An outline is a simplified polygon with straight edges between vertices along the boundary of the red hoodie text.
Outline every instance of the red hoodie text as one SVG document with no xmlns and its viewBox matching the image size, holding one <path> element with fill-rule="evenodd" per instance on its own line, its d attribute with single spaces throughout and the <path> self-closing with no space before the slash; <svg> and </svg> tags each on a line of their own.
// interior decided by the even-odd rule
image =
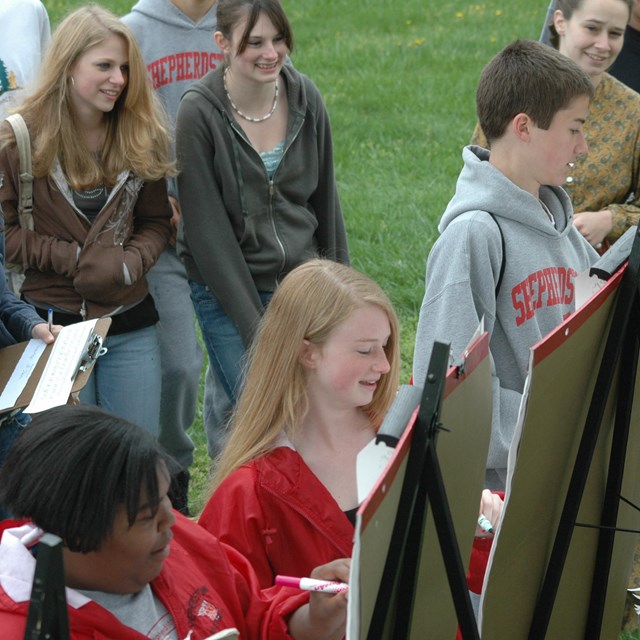
<svg viewBox="0 0 640 640">
<path fill-rule="evenodd" d="M 516 314 L 516 325 L 520 326 L 535 316 L 535 311 L 543 306 L 549 307 L 560 304 L 567 305 L 573 303 L 575 292 L 574 280 L 578 273 L 573 269 L 561 267 L 550 267 L 535 272 L 531 274 L 512 289 L 512 301 Z"/>
<path fill-rule="evenodd" d="M 212 69 L 217 68 L 219 62 L 223 57 L 221 53 L 189 51 L 170 55 L 154 61 L 148 65 L 148 71 L 154 90 L 171 83 L 182 81 L 199 79 Z"/>
</svg>

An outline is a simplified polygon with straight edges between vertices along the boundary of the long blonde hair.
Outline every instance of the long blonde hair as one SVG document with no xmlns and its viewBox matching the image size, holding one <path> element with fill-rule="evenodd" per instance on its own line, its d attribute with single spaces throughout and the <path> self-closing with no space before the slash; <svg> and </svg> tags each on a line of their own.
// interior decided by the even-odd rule
<svg viewBox="0 0 640 640">
<path fill-rule="evenodd" d="M 146 68 L 133 33 L 112 13 L 97 5 L 88 5 L 69 14 L 56 29 L 46 55 L 34 90 L 16 110 L 22 114 L 29 128 L 33 153 L 33 171 L 36 178 L 48 175 L 58 160 L 69 183 L 73 189 L 82 189 L 101 184 L 113 185 L 120 171 L 128 169 L 144 180 L 157 180 L 171 173 L 173 165 L 169 158 L 169 130 L 164 112 L 148 81 Z M 128 82 L 112 111 L 104 114 L 106 127 L 104 144 L 99 160 L 93 155 L 82 140 L 74 115 L 69 89 L 72 68 L 81 55 L 115 34 L 127 43 L 129 69 Z M 11 129 L 4 126 L 0 140 L 0 147 L 14 141 Z"/>
<path fill-rule="evenodd" d="M 370 404 L 364 407 L 375 429 L 379 427 L 396 394 L 398 384 L 400 360 L 399 347 L 399 325 L 393 306 L 380 286 L 369 278 L 348 266 L 327 259 L 315 259 L 304 263 L 289 273 L 275 292 L 262 320 L 250 352 L 243 390 L 231 422 L 228 442 L 217 460 L 212 485 L 213 491 L 226 476 L 243 464 L 263 454 L 272 448 L 283 430 L 290 438 L 308 411 L 306 374 L 299 357 L 303 339 L 317 345 L 323 345 L 334 330 L 356 310 L 368 304 L 376 305 L 386 312 L 390 323 L 391 333 L 385 349 L 391 370 L 381 378 Z"/>
</svg>

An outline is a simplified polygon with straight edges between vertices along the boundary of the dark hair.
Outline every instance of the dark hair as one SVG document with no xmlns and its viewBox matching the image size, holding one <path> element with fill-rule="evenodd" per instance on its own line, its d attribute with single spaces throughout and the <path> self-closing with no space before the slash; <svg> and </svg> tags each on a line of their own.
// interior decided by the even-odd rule
<svg viewBox="0 0 640 640">
<path fill-rule="evenodd" d="M 588 76 L 576 63 L 549 46 L 531 40 L 516 40 L 505 47 L 483 69 L 477 89 L 476 100 L 477 113 L 480 125 L 489 143 L 501 137 L 510 121 L 519 113 L 526 113 L 540 129 L 548 129 L 554 116 L 559 110 L 567 108 L 574 98 L 584 95 L 593 98 L 594 88 Z"/>
<path fill-rule="evenodd" d="M 136 521 L 142 492 L 154 514 L 159 504 L 158 470 L 166 469 L 165 457 L 154 436 L 134 424 L 89 405 L 64 405 L 36 415 L 14 444 L 0 472 L 0 501 L 16 518 L 28 517 L 44 531 L 58 535 L 70 550 L 84 553 L 98 550 L 112 530 L 117 507 L 125 505 L 130 526 Z"/>
<path fill-rule="evenodd" d="M 584 0 L 556 0 L 554 10 L 560 10 L 566 20 L 571 19 L 574 11 L 580 8 Z M 547 27 L 549 31 L 549 41 L 552 46 L 557 49 L 559 48 L 560 37 L 556 30 L 552 16 L 551 20 Z M 630 18 L 633 7 L 634 0 L 620 0 L 628 6 Z"/>
<path fill-rule="evenodd" d="M 261 12 L 265 13 L 284 40 L 290 53 L 294 50 L 294 43 L 293 33 L 285 12 L 279 0 L 218 0 L 216 12 L 217 28 L 227 40 L 231 40 L 232 32 L 239 22 L 247 15 L 247 20 L 243 34 L 237 46 L 237 53 L 241 54 L 246 49 L 251 32 L 257 21 Z"/>
</svg>

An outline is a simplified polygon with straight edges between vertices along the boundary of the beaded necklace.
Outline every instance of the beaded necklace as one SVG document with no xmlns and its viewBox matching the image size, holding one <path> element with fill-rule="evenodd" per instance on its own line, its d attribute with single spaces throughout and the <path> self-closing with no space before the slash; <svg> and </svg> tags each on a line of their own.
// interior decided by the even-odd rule
<svg viewBox="0 0 640 640">
<path fill-rule="evenodd" d="M 258 123 L 269 119 L 274 113 L 276 109 L 279 91 L 278 80 L 274 80 L 275 91 L 272 108 L 269 113 L 264 116 L 257 118 L 245 115 L 235 104 L 231 98 L 227 84 L 227 73 L 229 69 L 228 67 L 224 70 L 223 78 L 224 90 L 232 108 L 240 117 L 250 122 Z"/>
</svg>

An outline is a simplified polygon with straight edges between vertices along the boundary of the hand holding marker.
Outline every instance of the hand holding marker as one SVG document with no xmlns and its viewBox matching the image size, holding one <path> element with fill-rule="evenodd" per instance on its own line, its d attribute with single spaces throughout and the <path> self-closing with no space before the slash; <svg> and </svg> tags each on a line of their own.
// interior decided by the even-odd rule
<svg viewBox="0 0 640 640">
<path fill-rule="evenodd" d="M 483 514 L 481 514 L 478 519 L 477 523 L 484 532 L 491 534 L 495 533 L 492 525 L 488 518 Z"/>
<path fill-rule="evenodd" d="M 277 575 L 275 579 L 275 585 L 297 588 L 302 590 L 320 592 L 333 594 L 347 591 L 349 587 L 347 583 L 321 580 L 310 578 L 301 578 Z"/>
</svg>

